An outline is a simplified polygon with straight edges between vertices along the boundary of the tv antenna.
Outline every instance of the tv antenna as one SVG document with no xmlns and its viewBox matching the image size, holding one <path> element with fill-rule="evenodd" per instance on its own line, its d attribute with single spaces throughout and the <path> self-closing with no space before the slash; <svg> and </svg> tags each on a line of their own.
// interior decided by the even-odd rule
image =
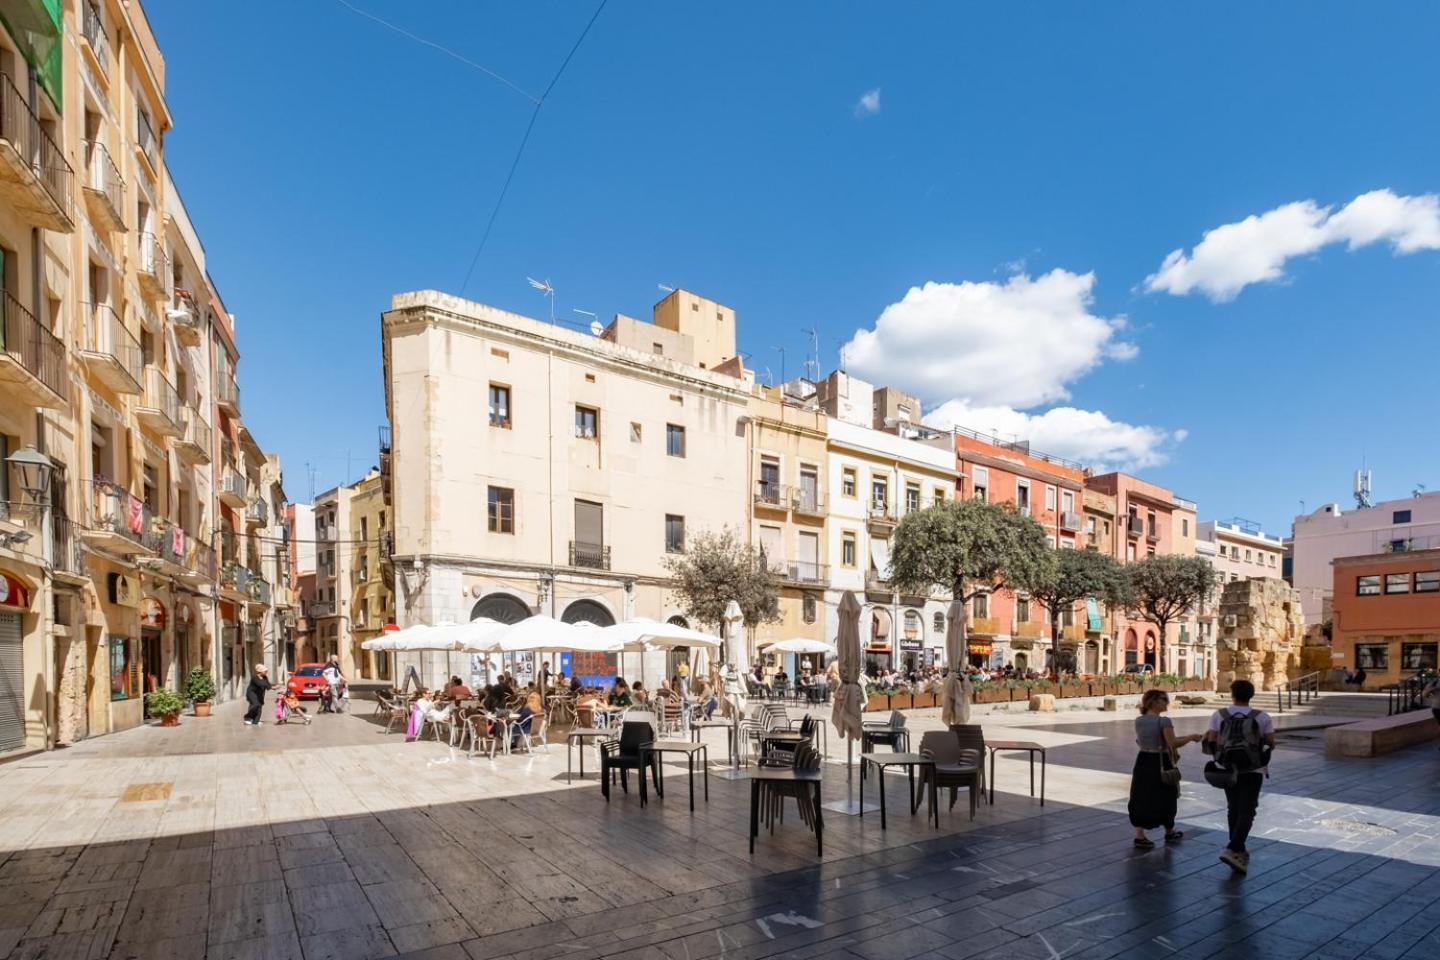
<svg viewBox="0 0 1440 960">
<path fill-rule="evenodd" d="M 780 377 L 782 384 L 785 380 L 785 358 L 786 348 L 783 346 L 778 346 L 774 348 L 780 354 L 781 368 L 781 375 Z"/>
<path fill-rule="evenodd" d="M 846 352 L 847 342 L 843 340 L 837 339 L 836 343 L 839 349 L 839 369 L 841 373 L 846 373 Z"/>
<path fill-rule="evenodd" d="M 811 329 L 802 328 L 802 332 L 808 334 L 810 342 L 810 351 L 804 363 L 805 376 L 812 381 L 819 381 L 818 332 L 812 325 Z"/>
<path fill-rule="evenodd" d="M 661 291 L 667 293 L 673 293 L 676 288 L 672 285 L 664 283 L 657 283 L 657 288 Z"/>
<path fill-rule="evenodd" d="M 598 337 L 602 335 L 604 331 L 604 326 L 599 322 L 597 314 L 594 312 L 578 308 L 572 308 L 573 313 L 590 318 L 589 330 L 594 336 Z"/>
<path fill-rule="evenodd" d="M 1419 497 L 1425 493 L 1427 488 L 1426 484 L 1422 483 L 1417 483 L 1413 491 L 1413 496 Z"/>
<path fill-rule="evenodd" d="M 549 279 L 540 280 L 527 276 L 526 278 L 531 287 L 539 291 L 545 296 L 549 298 L 550 304 L 550 320 L 552 324 L 555 322 L 555 290 Z"/>
</svg>

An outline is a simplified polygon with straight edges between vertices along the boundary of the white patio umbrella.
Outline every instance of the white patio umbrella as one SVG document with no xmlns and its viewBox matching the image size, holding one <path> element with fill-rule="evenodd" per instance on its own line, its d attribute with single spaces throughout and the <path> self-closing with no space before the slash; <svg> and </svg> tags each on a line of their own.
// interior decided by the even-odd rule
<svg viewBox="0 0 1440 960">
<path fill-rule="evenodd" d="M 435 629 L 450 631 L 457 651 L 469 653 L 490 653 L 495 651 L 498 639 L 508 631 L 512 625 L 485 618 L 480 618 L 467 623 L 444 626 Z"/>
<path fill-rule="evenodd" d="M 972 687 L 963 669 L 965 659 L 967 610 L 963 601 L 957 598 L 950 605 L 946 636 L 946 649 L 948 676 L 943 690 L 942 721 L 946 726 L 969 723 Z"/>
<path fill-rule="evenodd" d="M 764 646 L 767 653 L 815 654 L 834 655 L 838 652 L 834 645 L 824 641 L 808 638 L 791 638 L 770 643 Z"/>
<path fill-rule="evenodd" d="M 642 652 L 646 650 L 668 650 L 680 647 L 703 648 L 718 648 L 721 644 L 719 638 L 676 624 L 641 618 L 636 618 L 603 628 L 602 632 L 606 637 L 618 641 L 626 652 Z"/>
<path fill-rule="evenodd" d="M 847 742 L 847 800 L 825 805 L 827 809 L 848 814 L 858 813 L 858 805 L 849 797 L 853 782 L 853 745 L 862 735 L 862 714 L 864 694 L 858 683 L 862 656 L 860 641 L 859 619 L 862 609 L 853 592 L 847 590 L 842 596 L 839 606 L 837 633 L 838 668 L 840 687 L 835 696 L 832 714 L 832 721 L 837 731 Z"/>
<path fill-rule="evenodd" d="M 549 653 L 573 651 L 590 652 L 618 652 L 621 646 L 615 640 L 604 635 L 604 629 L 593 623 L 566 623 L 547 616 L 540 615 L 527 618 L 499 633 L 493 640 L 493 652 L 524 652 Z"/>
</svg>

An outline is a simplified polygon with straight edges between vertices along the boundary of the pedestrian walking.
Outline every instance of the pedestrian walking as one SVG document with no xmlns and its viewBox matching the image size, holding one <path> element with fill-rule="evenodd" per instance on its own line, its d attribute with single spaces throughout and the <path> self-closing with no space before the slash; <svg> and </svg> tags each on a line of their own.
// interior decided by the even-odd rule
<svg viewBox="0 0 1440 960">
<path fill-rule="evenodd" d="M 1185 745 L 1203 739 L 1201 734 L 1176 737 L 1170 718 L 1163 716 L 1169 706 L 1168 693 L 1152 688 L 1141 697 L 1140 714 L 1134 724 L 1138 751 L 1132 773 L 1128 809 L 1130 822 L 1135 830 L 1134 847 L 1141 849 L 1153 849 L 1156 844 L 1146 836 L 1146 831 L 1164 827 L 1164 842 L 1173 844 L 1183 838 L 1183 833 L 1175 829 L 1179 790 L 1178 750 Z"/>
<path fill-rule="evenodd" d="M 254 673 L 246 689 L 246 697 L 248 708 L 244 718 L 244 723 L 256 728 L 260 723 L 259 718 L 266 692 L 271 689 L 272 684 L 268 677 L 268 668 L 262 663 L 254 664 Z"/>
<path fill-rule="evenodd" d="M 689 687 L 690 669 L 687 660 L 681 659 L 676 668 L 679 684 L 679 691 L 682 697 L 689 697 Z"/>
<path fill-rule="evenodd" d="M 1250 681 L 1237 680 L 1231 684 L 1232 705 L 1212 714 L 1205 738 L 1205 750 L 1216 758 L 1206 765 L 1206 778 L 1213 785 L 1223 788 L 1226 794 L 1229 840 L 1219 859 L 1239 874 L 1247 872 L 1249 860 L 1246 842 L 1253 825 L 1263 782 L 1268 775 L 1268 765 L 1276 741 L 1273 719 L 1263 711 L 1249 706 L 1256 690 Z"/>
</svg>

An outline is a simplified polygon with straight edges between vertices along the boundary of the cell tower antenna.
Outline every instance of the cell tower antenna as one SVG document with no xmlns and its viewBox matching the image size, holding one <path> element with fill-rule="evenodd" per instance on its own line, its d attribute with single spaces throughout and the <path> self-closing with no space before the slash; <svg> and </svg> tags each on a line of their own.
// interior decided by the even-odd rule
<svg viewBox="0 0 1440 960">
<path fill-rule="evenodd" d="M 819 381 L 819 365 L 818 332 L 813 326 L 809 328 L 802 328 L 802 332 L 808 334 L 810 341 L 810 350 L 804 363 L 805 376 L 812 381 Z"/>
<path fill-rule="evenodd" d="M 1364 468 L 1362 463 L 1362 468 L 1356 471 L 1354 475 L 1354 486 L 1353 493 L 1358 509 L 1373 507 L 1372 494 L 1372 471 Z"/>
</svg>

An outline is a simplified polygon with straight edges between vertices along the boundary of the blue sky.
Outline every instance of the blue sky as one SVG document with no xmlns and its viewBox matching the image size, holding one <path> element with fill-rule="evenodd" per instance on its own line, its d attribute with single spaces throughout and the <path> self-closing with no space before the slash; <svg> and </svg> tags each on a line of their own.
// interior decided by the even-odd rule
<svg viewBox="0 0 1440 960">
<path fill-rule="evenodd" d="M 1440 250 L 1437 7 L 1423 4 L 1023 4 L 684 4 L 611 0 L 545 105 L 466 296 L 539 317 L 548 309 L 524 277 L 550 277 L 562 317 L 578 309 L 646 317 L 662 283 L 686 286 L 736 308 L 742 347 L 762 376 L 800 373 L 811 325 L 819 330 L 821 369 L 835 367 L 843 342 L 852 370 L 922 392 L 929 406 L 976 429 L 1028 435 L 1039 449 L 1124 464 L 1200 503 L 1202 517 L 1247 517 L 1284 532 L 1301 505 L 1348 499 L 1350 473 L 1365 458 L 1382 499 L 1440 483 L 1433 375 L 1439 337 Z M 151 0 L 145 6 L 167 57 L 172 129 L 166 152 L 241 338 L 245 417 L 266 447 L 280 452 L 292 500 L 331 486 L 374 462 L 376 427 L 384 418 L 377 316 L 395 290 L 459 288 L 532 109 L 526 97 L 457 60 L 400 36 L 330 0 L 212 4 Z M 595 8 L 590 3 L 351 0 L 354 5 L 445 46 L 535 94 L 543 89 Z"/>
</svg>

